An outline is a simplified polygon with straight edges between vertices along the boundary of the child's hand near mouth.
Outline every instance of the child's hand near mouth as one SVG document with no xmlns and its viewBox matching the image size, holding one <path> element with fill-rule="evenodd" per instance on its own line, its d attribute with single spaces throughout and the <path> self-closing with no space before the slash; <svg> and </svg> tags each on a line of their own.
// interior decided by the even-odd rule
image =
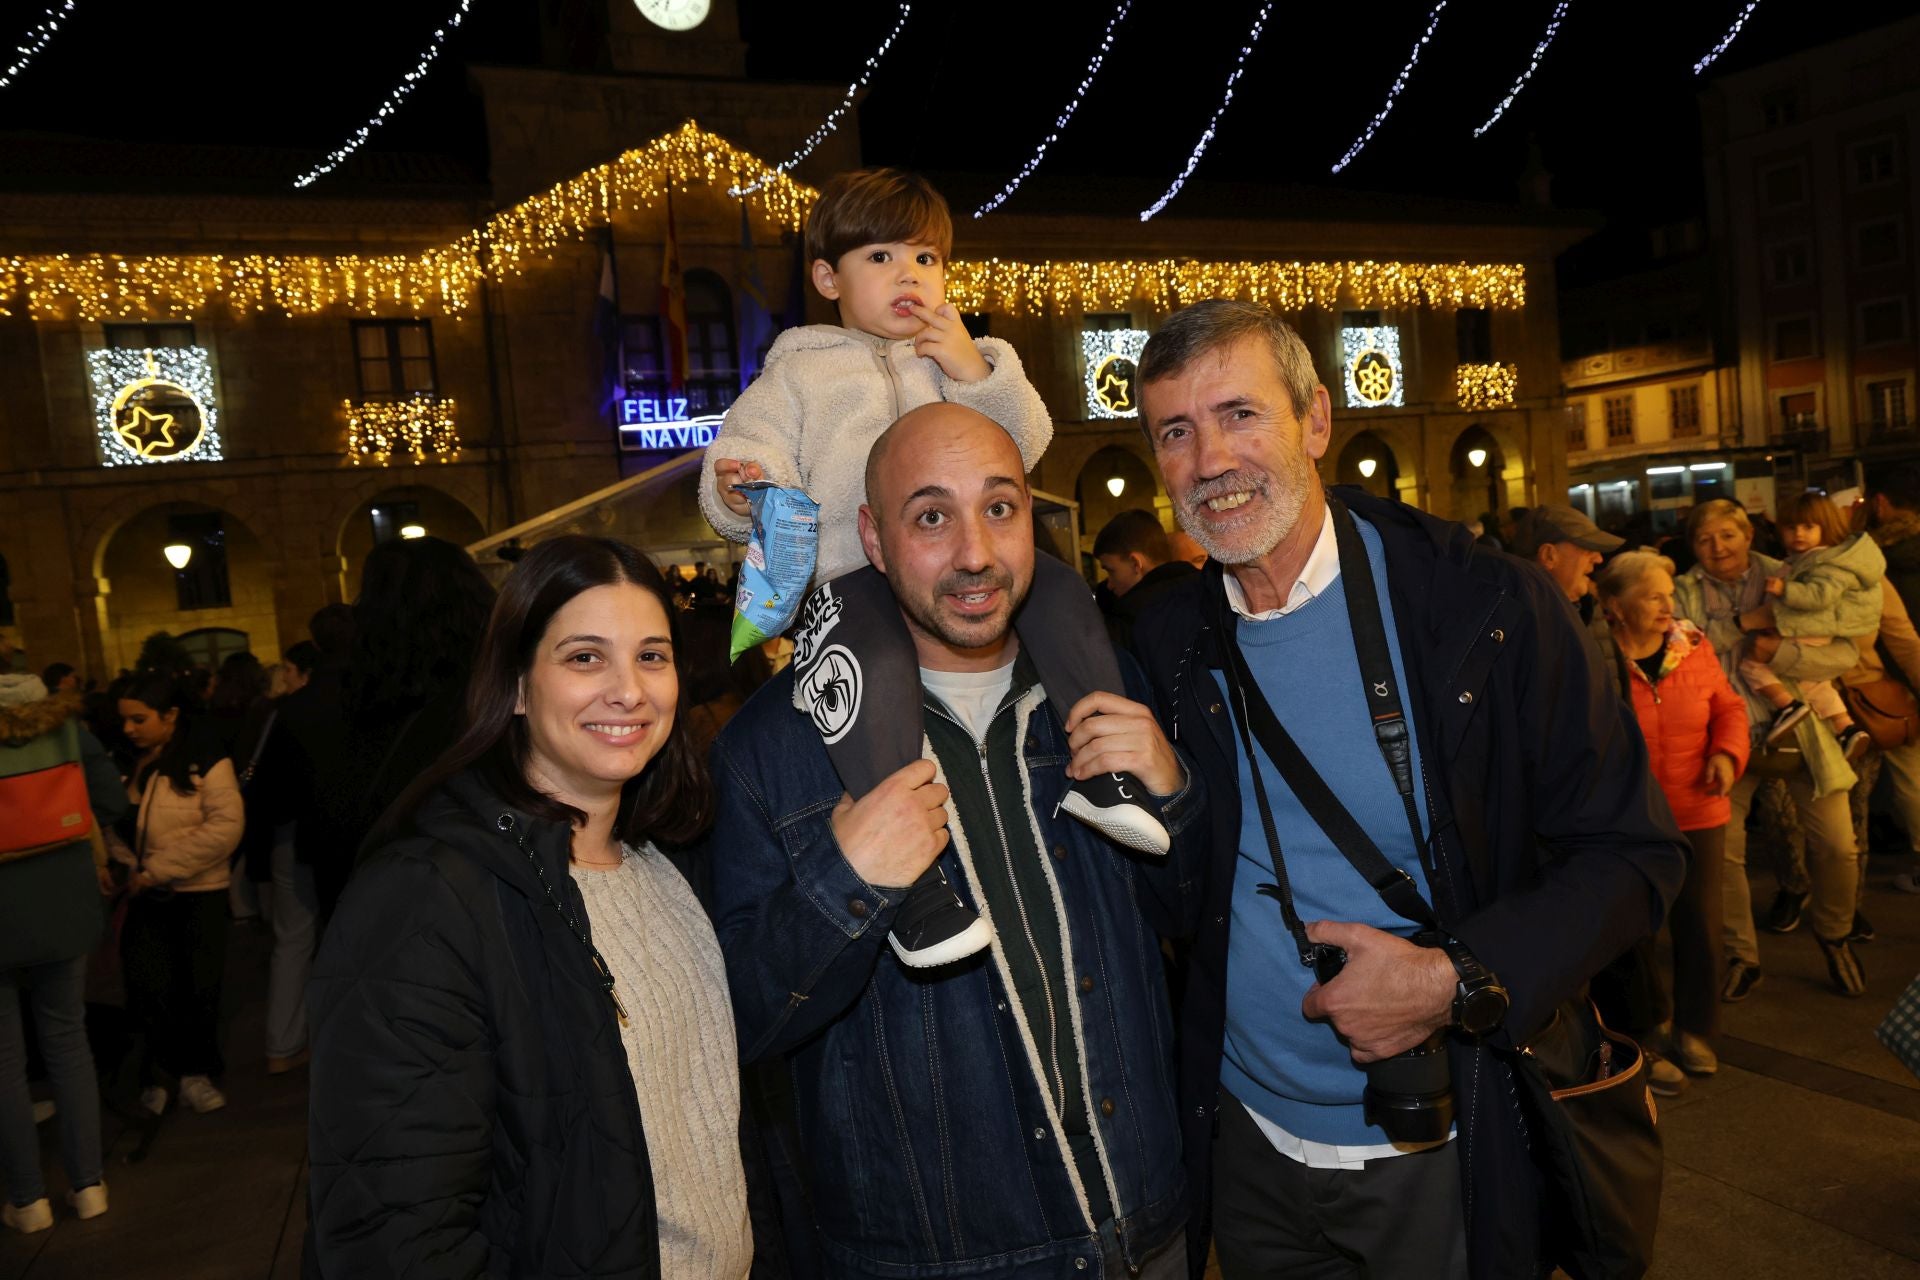
<svg viewBox="0 0 1920 1280">
<path fill-rule="evenodd" d="M 991 369 L 968 333 L 956 309 L 945 302 L 937 308 L 929 308 L 914 302 L 910 313 L 926 325 L 912 340 L 916 355 L 932 358 L 949 378 L 963 382 L 976 382 L 988 377 Z"/>
</svg>

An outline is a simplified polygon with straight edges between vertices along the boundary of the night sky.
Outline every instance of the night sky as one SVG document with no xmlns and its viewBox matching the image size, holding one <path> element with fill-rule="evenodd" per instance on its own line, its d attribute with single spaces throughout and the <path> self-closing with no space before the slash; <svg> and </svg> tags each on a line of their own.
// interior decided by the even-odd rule
<svg viewBox="0 0 1920 1280">
<path fill-rule="evenodd" d="M 1686 215 L 1700 207 L 1699 128 L 1691 63 L 1713 45 L 1745 0 L 1570 0 L 1560 33 L 1530 85 L 1486 138 L 1470 136 L 1522 70 L 1555 7 L 1554 0 L 1451 0 L 1397 107 L 1365 153 L 1339 177 L 1327 171 L 1374 114 L 1427 19 L 1429 4 L 1277 3 L 1197 177 L 1511 200 L 1532 139 L 1537 141 L 1561 207 L 1598 210 L 1622 230 Z M 452 0 L 342 0 L 306 8 L 215 0 L 171 8 L 119 0 L 82 0 L 46 53 L 0 96 L 0 129 L 329 149 L 371 112 L 453 8 Z M 861 122 L 868 160 L 1003 178 L 1017 169 L 1073 91 L 1114 7 L 1114 0 L 1049 0 L 975 5 L 919 0 L 900 40 L 875 76 Z M 1115 174 L 1162 186 L 1178 172 L 1215 106 L 1258 5 L 1255 0 L 1134 0 L 1099 79 L 1041 172 L 1053 176 Z M 399 117 L 376 134 L 375 148 L 452 153 L 480 170 L 480 117 L 461 64 L 522 62 L 536 45 L 528 0 L 474 0 L 473 13 Z M 886 0 L 741 0 L 752 76 L 846 83 L 892 24 L 899 6 Z M 1911 13 L 1911 1 L 1764 0 L 1721 66 L 1735 70 Z M 23 23 L 42 10 L 43 0 L 6 6 Z"/>
</svg>

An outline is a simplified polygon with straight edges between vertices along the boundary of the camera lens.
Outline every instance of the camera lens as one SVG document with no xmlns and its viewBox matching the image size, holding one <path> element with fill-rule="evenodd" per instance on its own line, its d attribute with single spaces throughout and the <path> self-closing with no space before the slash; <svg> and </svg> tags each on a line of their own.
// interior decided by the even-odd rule
<svg viewBox="0 0 1920 1280">
<path fill-rule="evenodd" d="M 1446 1035 L 1443 1030 L 1408 1052 L 1370 1064 L 1366 1069 L 1368 1080 L 1363 1097 L 1366 1122 L 1379 1127 L 1393 1142 L 1407 1144 L 1445 1141 L 1451 1128 L 1454 1108 Z"/>
</svg>

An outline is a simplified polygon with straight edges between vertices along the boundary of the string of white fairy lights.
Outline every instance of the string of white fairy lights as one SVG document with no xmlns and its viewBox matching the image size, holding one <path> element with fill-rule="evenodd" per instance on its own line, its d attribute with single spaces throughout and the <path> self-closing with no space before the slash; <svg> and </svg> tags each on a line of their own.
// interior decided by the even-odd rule
<svg viewBox="0 0 1920 1280">
<path fill-rule="evenodd" d="M 75 9 L 77 0 L 65 0 L 60 4 L 50 6 L 40 22 L 29 28 L 21 43 L 14 51 L 19 57 L 0 74 L 0 89 L 6 88 L 51 41 L 65 19 Z"/>
<path fill-rule="evenodd" d="M 472 0 L 459 0 L 458 7 L 447 22 L 433 32 L 431 43 L 418 59 L 413 69 L 406 73 L 377 110 L 347 141 L 333 151 L 319 164 L 292 183 L 297 188 L 305 188 L 334 169 L 367 142 L 372 132 L 397 111 L 401 102 L 424 80 L 432 65 L 444 48 L 448 38 L 461 24 L 471 8 Z"/>
<path fill-rule="evenodd" d="M 731 187 L 728 193 L 736 198 L 757 191 L 775 176 L 785 174 L 802 161 L 830 135 L 836 131 L 858 92 L 868 84 L 879 64 L 899 35 L 911 13 L 911 4 L 904 0 L 900 5 L 900 15 L 891 31 L 867 60 L 862 74 L 849 85 L 842 100 L 791 156 L 773 167 L 765 176 L 754 182 Z"/>
<path fill-rule="evenodd" d="M 1430 40 L 1447 5 L 1448 0 L 1438 0 L 1429 14 L 1425 30 L 1416 42 L 1408 59 L 1391 85 L 1385 103 L 1342 157 L 1332 167 L 1331 172 L 1337 174 L 1343 171 L 1366 147 L 1394 107 L 1400 95 L 1406 86 L 1423 50 Z"/>
<path fill-rule="evenodd" d="M 998 208 L 1038 167 L 1050 146 L 1069 123 L 1099 72 L 1113 41 L 1116 29 L 1128 14 L 1134 0 L 1121 0 L 1107 24 L 1100 43 L 1071 99 L 1057 117 L 1051 130 L 1018 172 L 1002 189 L 973 213 L 973 218 L 980 218 Z"/>
<path fill-rule="evenodd" d="M 1234 87 L 1244 73 L 1246 62 L 1259 40 L 1272 7 L 1273 0 L 1266 0 L 1261 6 L 1236 59 L 1234 68 L 1227 80 L 1224 95 L 1191 153 L 1185 166 L 1162 196 L 1139 215 L 1141 222 L 1148 221 L 1165 207 L 1178 193 L 1196 168 L 1215 135 L 1218 124 L 1233 99 Z"/>
<path fill-rule="evenodd" d="M 1761 0 L 1749 0 L 1741 12 L 1721 38 L 1708 53 L 1694 64 L 1693 71 L 1695 75 L 1699 75 L 1728 49 L 1740 33 L 1744 25 L 1759 6 Z"/>
<path fill-rule="evenodd" d="M 1556 5 L 1545 31 L 1532 52 L 1529 64 L 1485 122 L 1473 130 L 1473 136 L 1477 138 L 1482 136 L 1498 121 L 1534 75 L 1553 41 L 1570 6 L 1571 0 L 1560 0 Z"/>
</svg>

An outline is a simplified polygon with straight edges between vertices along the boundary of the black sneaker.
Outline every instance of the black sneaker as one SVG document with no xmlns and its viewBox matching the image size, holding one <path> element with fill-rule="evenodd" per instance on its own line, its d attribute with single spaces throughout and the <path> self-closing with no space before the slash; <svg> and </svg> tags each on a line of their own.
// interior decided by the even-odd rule
<svg viewBox="0 0 1920 1280">
<path fill-rule="evenodd" d="M 916 968 L 935 968 L 970 956 L 988 947 L 994 935 L 990 925 L 962 902 L 946 879 L 937 863 L 915 883 L 902 903 L 889 934 L 890 944 L 903 963 Z"/>
<path fill-rule="evenodd" d="M 1800 924 L 1804 910 L 1810 899 L 1810 894 L 1781 889 L 1777 894 L 1769 910 L 1764 927 L 1773 932 L 1783 934 L 1793 932 Z"/>
<path fill-rule="evenodd" d="M 1877 935 L 1872 924 L 1865 915 L 1856 909 L 1850 931 L 1844 940 L 1850 943 L 1862 943 L 1874 941 Z"/>
<path fill-rule="evenodd" d="M 1863 995 L 1866 986 L 1864 971 L 1848 940 L 1829 941 L 1825 939 L 1817 939 L 1825 956 L 1830 976 L 1835 986 L 1842 994 L 1852 997 Z"/>
<path fill-rule="evenodd" d="M 1849 765 L 1856 764 L 1862 760 L 1874 744 L 1870 734 L 1858 724 L 1851 726 L 1838 735 L 1838 742 Z"/>
<path fill-rule="evenodd" d="M 1788 733 L 1803 719 L 1810 713 L 1810 707 L 1803 701 L 1796 699 L 1776 712 L 1766 734 L 1765 741 L 1769 746 Z"/>
<path fill-rule="evenodd" d="M 1723 985 L 1722 1002 L 1735 1003 L 1745 1000 L 1762 980 L 1762 972 L 1759 967 L 1737 959 L 1730 962 Z"/>
<path fill-rule="evenodd" d="M 1072 785 L 1058 807 L 1119 843 L 1140 852 L 1163 857 L 1170 851 L 1170 837 L 1161 821 L 1146 805 L 1147 789 L 1131 775 L 1122 773 L 1104 773 Z"/>
</svg>

